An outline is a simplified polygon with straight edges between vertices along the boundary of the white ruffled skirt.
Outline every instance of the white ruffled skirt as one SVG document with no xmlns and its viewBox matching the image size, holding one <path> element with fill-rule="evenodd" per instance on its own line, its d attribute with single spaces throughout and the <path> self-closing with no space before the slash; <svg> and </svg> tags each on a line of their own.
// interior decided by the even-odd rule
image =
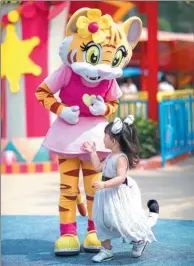
<svg viewBox="0 0 194 266">
<path fill-rule="evenodd" d="M 149 242 L 156 241 L 155 237 L 148 223 L 148 219 L 146 216 L 142 207 L 141 198 L 141 194 L 139 188 L 137 184 L 132 178 L 128 177 L 128 185 L 123 184 L 117 187 L 113 188 L 109 188 L 96 192 L 94 199 L 93 210 L 93 220 L 96 228 L 97 236 L 100 241 L 122 237 L 127 242 L 143 240 Z"/>
</svg>

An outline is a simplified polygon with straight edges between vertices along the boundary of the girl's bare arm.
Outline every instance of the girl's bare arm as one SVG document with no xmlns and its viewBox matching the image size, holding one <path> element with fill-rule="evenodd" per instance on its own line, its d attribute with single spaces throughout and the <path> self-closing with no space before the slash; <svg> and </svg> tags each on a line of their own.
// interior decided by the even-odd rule
<svg viewBox="0 0 194 266">
<path fill-rule="evenodd" d="M 123 156 L 121 156 L 117 161 L 117 174 L 118 176 L 114 178 L 113 178 L 110 180 L 104 182 L 104 188 L 112 188 L 118 186 L 124 182 L 125 180 L 128 167 L 128 163 L 125 157 Z"/>
</svg>

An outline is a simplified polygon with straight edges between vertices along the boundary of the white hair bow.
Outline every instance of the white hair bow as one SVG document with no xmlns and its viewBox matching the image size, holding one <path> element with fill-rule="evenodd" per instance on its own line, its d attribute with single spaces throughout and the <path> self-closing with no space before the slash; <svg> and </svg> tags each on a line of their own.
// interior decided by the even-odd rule
<svg viewBox="0 0 194 266">
<path fill-rule="evenodd" d="M 121 132 L 123 128 L 123 123 L 125 123 L 129 125 L 132 125 L 134 121 L 135 120 L 133 115 L 128 115 L 126 119 L 122 122 L 122 120 L 120 118 L 116 117 L 113 122 L 113 125 L 111 131 L 113 134 L 117 134 Z"/>
</svg>

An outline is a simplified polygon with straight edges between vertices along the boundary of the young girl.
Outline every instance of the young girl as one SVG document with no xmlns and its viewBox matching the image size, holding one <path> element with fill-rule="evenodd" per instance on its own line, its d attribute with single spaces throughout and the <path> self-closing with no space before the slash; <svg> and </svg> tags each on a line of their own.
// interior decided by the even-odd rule
<svg viewBox="0 0 194 266">
<path fill-rule="evenodd" d="M 108 124 L 105 129 L 104 143 L 106 148 L 111 150 L 111 153 L 104 162 L 100 162 L 96 152 L 96 148 L 95 143 L 91 144 L 86 141 L 81 148 L 90 153 L 92 163 L 97 171 L 102 172 L 102 181 L 95 182 L 93 185 L 97 191 L 95 195 L 93 209 L 93 218 L 95 225 L 98 238 L 102 243 L 102 247 L 99 253 L 92 258 L 93 262 L 100 262 L 113 259 L 113 254 L 111 248 L 111 240 L 120 237 L 124 238 L 125 242 L 133 242 L 132 257 L 140 257 L 148 242 L 151 242 L 156 240 L 152 232 L 147 218 L 144 213 L 141 202 L 141 196 L 139 188 L 134 180 L 127 175 L 127 171 L 137 165 L 138 161 L 138 139 L 136 130 L 134 124 L 134 118 L 131 114 L 123 121 L 119 118 L 115 118 L 114 121 Z"/>
</svg>

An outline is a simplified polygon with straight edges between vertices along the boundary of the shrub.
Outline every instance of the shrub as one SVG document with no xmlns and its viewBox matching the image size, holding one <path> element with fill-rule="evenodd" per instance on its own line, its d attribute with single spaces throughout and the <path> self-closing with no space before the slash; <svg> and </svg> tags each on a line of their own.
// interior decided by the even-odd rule
<svg viewBox="0 0 194 266">
<path fill-rule="evenodd" d="M 147 120 L 139 118 L 136 118 L 135 123 L 137 130 L 140 143 L 140 152 L 139 157 L 142 159 L 146 159 L 156 155 L 159 153 L 159 140 L 158 127 L 157 123 L 156 123 L 151 120 Z"/>
</svg>

